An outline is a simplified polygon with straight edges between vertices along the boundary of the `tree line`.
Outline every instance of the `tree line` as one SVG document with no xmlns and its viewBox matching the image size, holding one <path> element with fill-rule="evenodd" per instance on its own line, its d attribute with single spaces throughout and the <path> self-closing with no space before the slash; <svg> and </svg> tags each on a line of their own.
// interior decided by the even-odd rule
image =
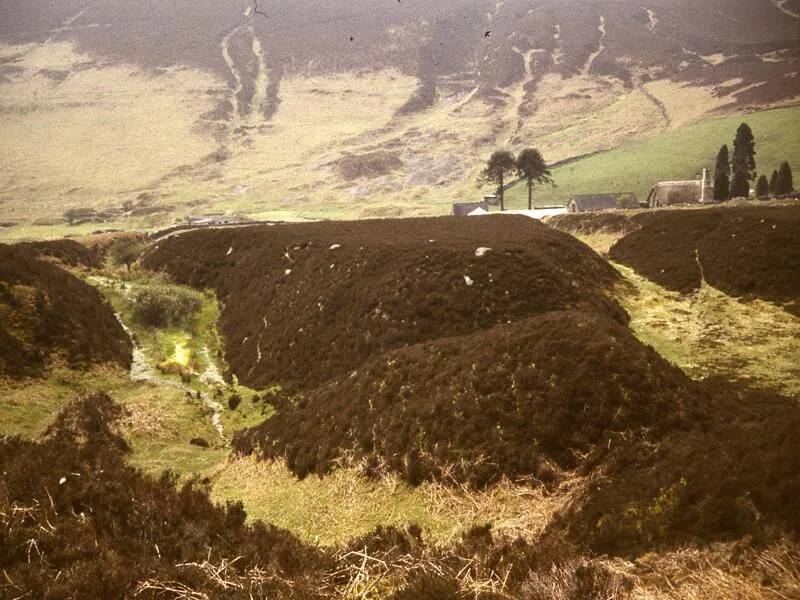
<svg viewBox="0 0 800 600">
<path fill-rule="evenodd" d="M 526 181 L 528 194 L 528 210 L 532 210 L 532 189 L 535 184 L 553 184 L 552 175 L 540 151 L 535 148 L 526 148 L 516 157 L 510 152 L 506 150 L 497 150 L 492 153 L 482 173 L 482 179 L 487 182 L 496 184 L 500 210 L 504 211 L 504 196 L 506 176 L 516 173 L 519 178 Z"/>
<path fill-rule="evenodd" d="M 748 197 L 750 193 L 750 182 L 756 180 L 755 195 L 760 198 L 788 194 L 794 191 L 792 170 L 787 161 L 782 162 L 779 169 L 774 169 L 769 179 L 763 173 L 759 176 L 756 170 L 755 136 L 747 123 L 742 123 L 737 130 L 733 145 L 733 153 L 731 157 L 727 143 L 722 145 L 717 155 L 713 183 L 713 196 L 715 200 L 722 201 L 738 197 Z"/>
</svg>

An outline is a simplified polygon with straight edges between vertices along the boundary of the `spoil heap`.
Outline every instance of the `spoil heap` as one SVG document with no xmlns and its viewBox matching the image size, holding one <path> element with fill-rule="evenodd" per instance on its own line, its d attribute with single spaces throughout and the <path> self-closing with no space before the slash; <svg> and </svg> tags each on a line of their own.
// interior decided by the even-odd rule
<svg viewBox="0 0 800 600">
<path fill-rule="evenodd" d="M 506 475 L 512 479 L 536 474 L 545 479 L 553 464 L 562 469 L 573 469 L 583 462 L 579 459 L 606 445 L 615 432 L 646 429 L 654 436 L 680 428 L 693 419 L 701 400 L 696 387 L 681 371 L 665 362 L 654 350 L 639 343 L 626 327 L 593 311 L 556 311 L 467 335 L 418 344 L 377 357 L 349 375 L 338 378 L 305 395 L 297 407 L 282 411 L 261 425 L 238 434 L 233 445 L 242 453 L 256 452 L 265 457 L 287 457 L 288 465 L 301 477 L 311 473 L 324 474 L 346 457 L 363 460 L 377 470 L 393 470 L 414 484 L 426 479 L 453 479 L 482 487 Z"/>
<path fill-rule="evenodd" d="M 277 384 L 293 389 L 310 389 L 330 379 L 348 375 L 367 360 L 388 351 L 439 338 L 465 335 L 554 310 L 589 307 L 622 323 L 628 317 L 605 293 L 619 278 L 615 270 L 575 239 L 524 217 L 500 216 L 479 219 L 447 218 L 301 224 L 197 231 L 166 239 L 144 258 L 145 267 L 166 271 L 180 283 L 214 288 L 223 304 L 221 328 L 226 340 L 226 359 L 239 380 L 255 388 Z"/>
<path fill-rule="evenodd" d="M 50 261 L 36 258 L 40 251 L 35 245 L 14 246 L 0 245 L 0 322 L 4 323 L 0 331 L 0 376 L 18 377 L 43 375 L 47 366 L 53 362 L 63 362 L 72 368 L 82 368 L 99 363 L 114 363 L 125 368 L 130 366 L 132 348 L 130 340 L 115 317 L 113 311 L 97 290 Z M 64 254 L 64 259 L 69 261 L 69 256 L 79 257 L 79 254 Z"/>
<path fill-rule="evenodd" d="M 628 266 L 649 279 L 667 288 L 685 293 L 699 289 L 702 280 L 732 296 L 753 296 L 779 303 L 793 303 L 800 310 L 797 301 L 800 295 L 800 206 L 727 208 L 702 210 L 662 211 L 654 212 L 641 221 L 641 227 L 625 236 L 612 247 L 609 254 L 612 259 Z"/>
</svg>

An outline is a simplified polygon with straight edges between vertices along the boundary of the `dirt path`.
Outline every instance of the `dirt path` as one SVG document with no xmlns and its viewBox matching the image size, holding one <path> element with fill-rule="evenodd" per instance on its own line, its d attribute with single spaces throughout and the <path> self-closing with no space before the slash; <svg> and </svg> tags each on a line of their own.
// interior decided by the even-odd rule
<svg viewBox="0 0 800 600">
<path fill-rule="evenodd" d="M 659 20 L 655 13 L 652 9 L 646 8 L 645 9 L 648 14 L 649 22 L 647 28 L 651 33 L 654 32 L 658 24 Z"/>
<path fill-rule="evenodd" d="M 600 32 L 600 36 L 598 44 L 598 49 L 590 55 L 582 71 L 583 76 L 589 75 L 592 66 L 594 62 L 605 49 L 606 27 L 606 20 L 604 16 L 600 14 L 599 20 L 598 31 Z"/>
<path fill-rule="evenodd" d="M 772 0 L 774 5 L 782 12 L 787 15 L 796 19 L 800 19 L 800 13 L 795 12 L 789 9 L 785 5 L 788 0 Z"/>
</svg>

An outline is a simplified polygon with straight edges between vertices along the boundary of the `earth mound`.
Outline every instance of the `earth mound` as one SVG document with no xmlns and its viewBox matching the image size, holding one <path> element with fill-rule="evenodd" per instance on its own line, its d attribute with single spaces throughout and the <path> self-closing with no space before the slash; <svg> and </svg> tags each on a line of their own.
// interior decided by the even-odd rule
<svg viewBox="0 0 800 600">
<path fill-rule="evenodd" d="M 504 475 L 513 479 L 535 475 L 544 478 L 552 463 L 563 469 L 577 468 L 582 457 L 609 443 L 613 433 L 646 429 L 655 436 L 687 426 L 702 400 L 695 385 L 678 369 L 668 364 L 654 350 L 640 343 L 625 326 L 593 311 L 556 311 L 460 337 L 447 338 L 390 352 L 303 396 L 296 407 L 283 410 L 259 426 L 238 433 L 233 442 L 238 452 L 255 452 L 264 457 L 284 457 L 296 475 L 325 474 L 344 458 L 362 459 L 376 471 L 393 470 L 414 484 L 426 479 L 459 481 L 483 487 Z"/>
<path fill-rule="evenodd" d="M 0 438 L 0 515 L 3 525 L 0 531 L 0 560 L 5 574 L 4 597 L 61 598 L 163 598 L 166 590 L 181 590 L 180 597 L 205 598 L 321 598 L 322 573 L 331 563 L 322 552 L 301 542 L 288 532 L 262 523 L 247 526 L 241 502 L 220 506 L 211 502 L 206 485 L 193 481 L 178 487 L 177 477 L 167 474 L 153 480 L 126 463 L 127 443 L 113 428 L 124 410 L 103 393 L 77 399 L 64 409 L 40 442 L 10 438 Z M 225 567 L 217 572 L 203 567 L 221 564 Z M 226 586 L 218 576 L 222 572 Z"/>
<path fill-rule="evenodd" d="M 239 380 L 252 387 L 264 388 L 277 383 L 291 389 L 309 389 L 334 377 L 348 375 L 368 359 L 397 348 L 450 336 L 460 336 L 555 310 L 587 306 L 624 324 L 628 315 L 606 294 L 620 276 L 589 248 L 569 236 L 525 217 L 505 215 L 475 219 L 453 217 L 351 222 L 330 222 L 194 231 L 164 240 L 142 260 L 146 268 L 167 271 L 178 283 L 214 288 L 223 305 L 221 328 L 226 340 L 226 359 Z"/>
<path fill-rule="evenodd" d="M 633 556 L 657 548 L 686 546 L 701 540 L 733 540 L 749 536 L 761 543 L 777 532 L 800 534 L 800 457 L 796 450 L 796 433 L 800 425 L 800 409 L 796 398 L 784 398 L 767 391 L 752 390 L 729 382 L 713 379 L 700 384 L 708 390 L 692 427 L 674 431 L 655 444 L 644 435 L 617 435 L 609 445 L 609 452 L 602 458 L 602 476 L 595 478 L 593 488 L 564 516 L 563 523 L 573 539 L 601 554 Z M 591 458 L 587 464 L 593 467 L 598 463 Z"/>
<path fill-rule="evenodd" d="M 640 227 L 617 242 L 610 250 L 610 257 L 664 287 L 684 293 L 698 290 L 702 280 L 731 296 L 754 296 L 778 303 L 790 304 L 800 311 L 800 206 L 777 207 L 730 207 L 701 210 L 679 210 L 657 211 L 647 215 Z"/>
<path fill-rule="evenodd" d="M 43 375 L 48 365 L 54 361 L 63 361 L 72 368 L 84 368 L 92 364 L 113 363 L 125 368 L 130 366 L 132 350 L 131 341 L 117 320 L 112 309 L 97 290 L 50 261 L 37 258 L 38 253 L 59 253 L 62 261 L 81 260 L 86 256 L 75 250 L 73 243 L 47 245 L 42 250 L 36 245 L 9 246 L 0 244 L 0 322 L 4 323 L 0 331 L 0 375 L 14 378 Z"/>
<path fill-rule="evenodd" d="M 15 245 L 19 248 L 30 253 L 38 258 L 44 258 L 53 259 L 69 267 L 96 268 L 102 266 L 102 257 L 97 251 L 73 240 L 65 239 L 29 242 L 23 242 Z"/>
</svg>

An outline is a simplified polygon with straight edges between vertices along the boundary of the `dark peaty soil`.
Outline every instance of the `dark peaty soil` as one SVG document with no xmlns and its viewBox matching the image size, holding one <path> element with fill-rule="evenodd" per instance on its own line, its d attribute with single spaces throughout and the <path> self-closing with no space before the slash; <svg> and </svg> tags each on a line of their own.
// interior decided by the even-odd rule
<svg viewBox="0 0 800 600">
<path fill-rule="evenodd" d="M 0 516 L 0 563 L 6 576 L 1 597 L 60 598 L 165 598 L 164 591 L 156 587 L 137 590 L 144 581 L 160 582 L 172 589 L 195 590 L 189 597 L 303 599 L 322 598 L 323 571 L 330 570 L 331 559 L 286 531 L 259 522 L 248 526 L 241 503 L 215 504 L 210 500 L 207 486 L 195 480 L 178 486 L 177 477 L 167 473 L 154 480 L 126 463 L 128 445 L 113 427 L 124 410 L 103 393 L 77 399 L 62 412 L 39 442 L 0 437 Z M 223 572 L 226 579 L 248 584 L 223 587 L 200 568 L 184 564 L 208 561 L 218 566 L 225 558 L 233 563 Z M 256 567 L 262 576 L 246 577 Z"/>
<path fill-rule="evenodd" d="M 102 266 L 102 256 L 97 250 L 90 248 L 73 240 L 61 239 L 54 240 L 18 243 L 16 247 L 25 251 L 38 258 L 45 258 L 52 259 L 64 265 L 71 267 L 96 268 Z"/>
<path fill-rule="evenodd" d="M 605 293 L 620 277 L 605 261 L 572 237 L 524 217 L 498 216 L 475 219 L 457 217 L 261 226 L 223 230 L 194 231 L 162 241 L 143 261 L 147 268 L 166 271 L 181 283 L 214 288 L 223 304 L 221 326 L 226 342 L 226 358 L 241 382 L 261 389 L 276 383 L 292 389 L 309 389 L 331 378 L 347 375 L 368 359 L 397 348 L 439 338 L 462 335 L 555 310 L 589 306 L 623 324 L 628 316 Z M 481 257 L 475 255 L 479 246 L 492 248 Z"/>
<path fill-rule="evenodd" d="M 540 474 L 550 461 L 568 470 L 581 464 L 579 457 L 606 443 L 612 433 L 647 428 L 655 435 L 685 427 L 696 412 L 701 397 L 695 385 L 679 370 L 668 364 L 656 352 L 637 341 L 628 328 L 597 312 L 572 310 L 553 312 L 471 334 L 420 344 L 386 354 L 304 396 L 295 408 L 284 410 L 257 427 L 238 433 L 233 442 L 238 452 L 254 452 L 266 457 L 286 456 L 290 468 L 300 476 L 326 473 L 349 452 L 380 469 L 392 469 L 411 482 L 451 478 L 483 487 L 503 476 L 515 478 Z"/>
<path fill-rule="evenodd" d="M 126 368 L 130 367 L 132 347 L 128 336 L 117 321 L 111 308 L 98 291 L 51 261 L 35 258 L 39 252 L 34 245 L 0 246 L 0 376 L 18 377 L 43 376 L 49 363 L 56 358 L 73 368 L 82 368 L 99 363 L 114 363 Z M 72 242 L 61 258 L 67 262 L 84 260 L 79 252 L 73 253 Z M 47 246 L 47 255 L 54 247 L 58 251 L 60 245 Z"/>
<path fill-rule="evenodd" d="M 611 259 L 631 267 L 640 274 L 664 287 L 685 293 L 699 289 L 702 275 L 709 284 L 732 296 L 753 296 L 779 303 L 796 303 L 800 295 L 800 206 L 785 207 L 728 207 L 703 210 L 659 211 L 647 215 L 640 227 L 617 242 L 609 251 Z"/>
</svg>

